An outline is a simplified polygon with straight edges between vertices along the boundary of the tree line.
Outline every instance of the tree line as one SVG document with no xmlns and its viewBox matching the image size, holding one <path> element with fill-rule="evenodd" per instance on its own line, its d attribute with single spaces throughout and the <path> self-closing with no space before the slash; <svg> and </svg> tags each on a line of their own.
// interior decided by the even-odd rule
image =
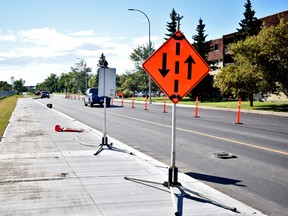
<svg viewBox="0 0 288 216">
<path fill-rule="evenodd" d="M 253 104 L 253 93 L 259 93 L 265 95 L 273 93 L 274 94 L 282 92 L 288 96 L 288 26 L 288 22 L 279 16 L 280 22 L 278 25 L 268 27 L 255 17 L 255 13 L 249 0 L 245 4 L 244 18 L 239 23 L 240 28 L 237 31 L 234 42 L 228 46 L 234 64 L 224 65 L 223 67 L 215 77 L 209 74 L 188 94 L 190 98 L 200 97 L 201 99 L 215 97 L 220 91 L 222 96 L 231 96 L 235 98 L 249 99 L 251 107 Z M 88 67 L 84 59 L 80 59 L 80 61 L 70 68 L 70 72 L 63 73 L 59 76 L 52 74 L 41 83 L 36 86 L 37 90 L 45 89 L 54 92 L 61 92 L 84 93 L 87 87 L 93 87 L 98 85 L 98 74 L 92 74 L 92 68 Z M 126 96 L 131 92 L 149 91 L 148 76 L 142 67 L 142 63 L 155 51 L 154 44 L 149 50 L 149 44 L 144 44 L 136 47 L 128 58 L 134 63 L 134 70 L 125 72 L 124 74 L 116 75 L 116 91 L 123 91 Z M 196 34 L 192 36 L 193 42 L 192 44 L 204 60 L 211 65 L 211 62 L 208 62 L 208 54 L 212 50 L 211 41 L 207 41 L 207 34 L 205 34 L 205 24 L 201 17 L 196 28 Z M 173 8 L 170 14 L 170 22 L 166 22 L 167 30 L 164 40 L 168 39 L 176 32 L 180 25 L 179 20 L 180 15 Z M 106 58 L 102 52 L 97 65 L 99 69 Z M 152 91 L 159 90 L 158 86 L 152 81 L 151 86 Z M 216 67 L 211 66 L 211 70 L 220 69 Z"/>
</svg>

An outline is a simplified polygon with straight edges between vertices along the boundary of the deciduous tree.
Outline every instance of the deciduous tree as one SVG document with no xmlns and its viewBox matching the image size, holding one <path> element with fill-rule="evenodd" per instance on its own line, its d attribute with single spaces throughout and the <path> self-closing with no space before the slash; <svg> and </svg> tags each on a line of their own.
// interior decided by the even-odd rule
<svg viewBox="0 0 288 216">
<path fill-rule="evenodd" d="M 119 84 L 118 88 L 119 88 L 123 91 L 147 91 L 149 88 L 148 83 L 149 77 L 142 67 L 143 62 L 150 56 L 149 49 L 149 45 L 147 44 L 145 45 L 138 45 L 133 51 L 130 55 L 130 60 L 134 62 L 135 70 L 133 71 L 128 71 L 124 74 L 122 74 L 119 78 Z M 157 88 L 156 84 L 155 84 L 152 79 L 151 84 L 151 86 L 152 90 L 158 89 Z M 151 53 L 155 51 L 155 50 L 153 46 L 151 46 Z"/>
<path fill-rule="evenodd" d="M 25 79 L 24 81 L 21 77 L 19 80 L 15 80 L 14 83 L 14 90 L 18 91 L 18 94 L 22 94 L 25 89 L 25 85 L 24 87 L 25 83 Z"/>
<path fill-rule="evenodd" d="M 284 19 L 280 17 L 280 22 L 278 26 L 264 27 L 261 31 L 257 37 L 257 44 L 260 48 L 260 51 L 258 55 L 257 63 L 261 69 L 265 74 L 267 81 L 274 83 L 276 88 L 276 92 L 282 92 L 288 96 L 288 21 L 284 21 Z"/>
<path fill-rule="evenodd" d="M 264 27 L 257 36 L 251 36 L 242 41 L 239 41 L 230 45 L 229 49 L 236 63 L 235 65 L 229 65 L 224 67 L 221 72 L 217 75 L 215 84 L 221 89 L 222 93 L 232 93 L 236 97 L 249 97 L 250 102 L 250 106 L 253 106 L 253 93 L 260 93 L 264 94 L 271 93 L 278 93 L 281 91 L 288 95 L 287 89 L 288 85 L 288 23 L 281 19 L 278 26 Z"/>
<path fill-rule="evenodd" d="M 76 62 L 76 67 L 71 67 L 71 70 L 73 74 L 73 85 L 75 89 L 74 90 L 75 92 L 73 93 L 77 93 L 77 91 L 79 91 L 83 94 L 86 90 L 88 86 L 88 81 L 90 78 L 90 74 L 92 70 L 90 67 L 87 67 L 86 63 L 87 62 L 82 59 L 80 59 L 80 60 L 77 64 Z"/>
<path fill-rule="evenodd" d="M 0 91 L 10 91 L 12 88 L 12 86 L 5 81 L 0 81 Z"/>
</svg>

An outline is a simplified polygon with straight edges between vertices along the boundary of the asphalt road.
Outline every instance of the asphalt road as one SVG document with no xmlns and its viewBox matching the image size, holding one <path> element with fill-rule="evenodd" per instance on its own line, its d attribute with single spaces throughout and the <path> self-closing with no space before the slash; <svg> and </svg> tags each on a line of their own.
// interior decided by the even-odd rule
<svg viewBox="0 0 288 216">
<path fill-rule="evenodd" d="M 241 113 L 241 124 L 235 124 L 236 118 L 236 112 L 219 111 L 204 109 L 199 110 L 199 118 L 194 118 L 194 108 L 177 106 L 176 111 L 176 165 L 181 171 L 246 204 L 259 210 L 268 215 L 279 216 L 288 215 L 288 121 L 287 117 Z M 163 105 L 149 104 L 148 110 L 144 110 L 144 104 L 135 104 L 135 108 L 131 108 L 131 103 L 124 102 L 124 107 L 121 107 L 121 102 L 115 102 L 115 105 L 106 109 L 106 123 L 107 135 L 127 144 L 144 153 L 167 164 L 171 164 L 171 107 L 167 106 L 167 113 L 163 113 Z M 52 103 L 54 108 L 98 130 L 103 131 L 104 107 L 85 107 L 81 100 L 73 100 L 54 95 L 49 99 L 38 99 L 45 103 Z M 235 158 L 221 159 L 214 154 L 223 152 L 231 154 Z"/>
</svg>

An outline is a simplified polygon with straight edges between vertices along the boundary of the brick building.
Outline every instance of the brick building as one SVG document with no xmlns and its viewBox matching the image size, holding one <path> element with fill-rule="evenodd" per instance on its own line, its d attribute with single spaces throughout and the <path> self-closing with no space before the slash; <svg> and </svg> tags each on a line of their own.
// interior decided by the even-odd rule
<svg viewBox="0 0 288 216">
<path fill-rule="evenodd" d="M 220 38 L 212 40 L 211 41 L 212 50 L 208 55 L 208 63 L 209 61 L 211 67 L 214 66 L 218 66 L 216 67 L 221 68 L 227 64 L 230 64 L 234 62 L 234 61 L 229 52 L 228 46 L 229 44 L 234 42 L 235 40 L 236 32 L 225 35 L 224 35 Z M 261 18 L 260 19 L 266 27 L 267 26 L 278 25 L 280 21 L 279 22 L 279 17 L 283 17 L 285 21 L 288 21 L 288 10 L 282 12 L 268 16 Z M 217 74 L 219 70 L 214 70 L 209 73 L 213 75 Z"/>
</svg>

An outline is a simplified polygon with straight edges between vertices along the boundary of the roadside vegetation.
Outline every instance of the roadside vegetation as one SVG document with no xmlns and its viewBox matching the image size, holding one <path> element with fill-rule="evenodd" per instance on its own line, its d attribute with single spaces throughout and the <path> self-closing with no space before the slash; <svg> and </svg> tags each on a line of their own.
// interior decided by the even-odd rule
<svg viewBox="0 0 288 216">
<path fill-rule="evenodd" d="M 2 137 L 4 132 L 6 127 L 7 127 L 9 120 L 14 110 L 17 103 L 18 98 L 22 98 L 24 96 L 20 95 L 14 95 L 12 96 L 11 96 L 0 99 L 0 140 Z"/>
<path fill-rule="evenodd" d="M 254 102 L 253 107 L 250 106 L 250 101 L 242 101 L 241 104 L 241 110 L 261 110 L 277 112 L 288 112 L 288 103 L 280 102 Z M 238 101 L 223 101 L 221 102 L 199 102 L 199 106 L 212 107 L 216 107 L 233 109 L 237 109 L 238 103 Z"/>
<path fill-rule="evenodd" d="M 239 26 L 233 40 L 226 49 L 229 51 L 229 64 L 224 65 L 223 68 L 218 67 L 218 63 L 208 60 L 209 53 L 216 49 L 212 45 L 210 41 L 207 41 L 206 27 L 204 19 L 200 18 L 194 35 L 192 36 L 192 45 L 206 62 L 209 64 L 212 71 L 218 71 L 216 76 L 209 74 L 194 88 L 190 92 L 187 96 L 192 100 L 196 97 L 202 98 L 201 105 L 205 105 L 204 101 L 210 100 L 210 106 L 216 96 L 220 98 L 216 106 L 228 106 L 218 103 L 225 98 L 231 98 L 237 101 L 239 97 L 244 101 L 241 106 L 245 107 L 248 100 L 251 109 L 278 109 L 276 104 L 266 106 L 267 102 L 261 103 L 255 102 L 254 94 L 262 95 L 264 99 L 268 95 L 283 93 L 288 97 L 288 75 L 287 66 L 288 58 L 287 54 L 288 28 L 288 22 L 283 17 L 279 17 L 279 22 L 277 25 L 267 26 L 255 17 L 255 12 L 252 8 L 251 1 L 247 0 L 244 7 L 243 19 L 239 21 Z M 92 68 L 87 67 L 85 59 L 80 59 L 70 71 L 59 76 L 52 74 L 41 83 L 36 86 L 37 90 L 47 90 L 51 92 L 61 92 L 84 93 L 87 87 L 96 87 L 98 82 L 98 73 L 92 74 Z M 116 93 L 121 91 L 126 99 L 134 92 L 147 92 L 149 88 L 149 78 L 142 66 L 143 62 L 156 50 L 153 44 L 143 44 L 136 47 L 129 56 L 134 65 L 134 69 L 116 76 Z M 177 17 L 182 17 L 173 9 L 170 15 L 170 22 L 167 22 L 166 28 L 168 32 L 165 35 L 164 40 L 170 38 L 177 30 L 178 22 Z M 151 91 L 156 92 L 160 90 L 153 80 L 151 80 Z M 105 58 L 103 52 L 98 62 L 98 69 Z M 186 35 L 187 39 L 191 37 Z M 185 103 L 184 99 L 181 103 Z"/>
</svg>

